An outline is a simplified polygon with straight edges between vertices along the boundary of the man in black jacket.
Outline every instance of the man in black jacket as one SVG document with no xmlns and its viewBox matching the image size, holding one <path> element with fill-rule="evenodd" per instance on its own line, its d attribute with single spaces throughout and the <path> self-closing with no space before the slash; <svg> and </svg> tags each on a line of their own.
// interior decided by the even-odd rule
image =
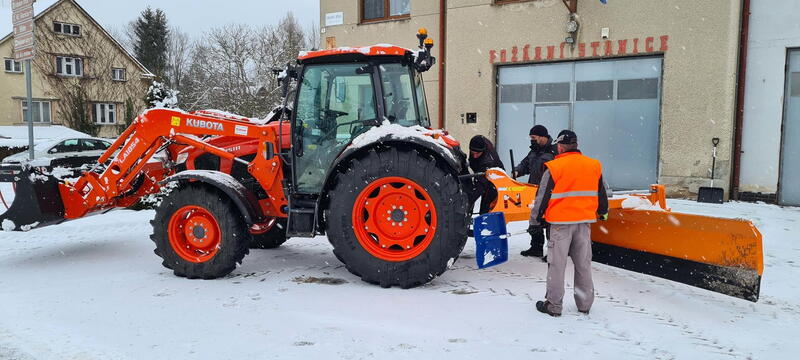
<svg viewBox="0 0 800 360">
<path fill-rule="evenodd" d="M 481 135 L 476 135 L 470 141 L 469 145 L 470 153 L 468 162 L 473 173 L 480 173 L 492 168 L 500 168 L 505 169 L 493 145 L 489 139 Z M 493 185 L 484 177 L 473 178 L 473 191 L 469 202 L 473 204 L 476 199 L 481 196 L 480 213 L 483 214 L 491 211 L 491 204 L 497 197 L 497 192 Z"/>
<path fill-rule="evenodd" d="M 514 177 L 529 175 L 528 184 L 538 185 L 545 170 L 544 164 L 549 161 L 554 159 L 556 151 L 551 143 L 552 141 L 547 129 L 541 125 L 536 125 L 530 129 L 529 135 L 531 139 L 530 153 L 514 168 Z M 522 256 L 542 257 L 546 228 L 542 227 L 532 227 L 527 230 L 531 236 L 530 248 L 521 252 Z"/>
</svg>

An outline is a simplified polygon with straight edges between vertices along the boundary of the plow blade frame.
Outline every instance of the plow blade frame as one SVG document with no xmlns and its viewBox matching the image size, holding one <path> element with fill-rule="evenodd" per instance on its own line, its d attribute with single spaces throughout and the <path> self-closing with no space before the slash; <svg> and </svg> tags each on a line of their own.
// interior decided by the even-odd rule
<svg viewBox="0 0 800 360">
<path fill-rule="evenodd" d="M 51 175 L 45 175 L 27 166 L 13 165 L 5 165 L 0 168 L 0 182 L 14 182 L 16 187 L 14 200 L 5 213 L 0 214 L 0 225 L 4 229 L 19 231 L 26 231 L 34 228 L 57 223 L 64 221 L 64 208 L 58 185 L 58 180 Z"/>
</svg>

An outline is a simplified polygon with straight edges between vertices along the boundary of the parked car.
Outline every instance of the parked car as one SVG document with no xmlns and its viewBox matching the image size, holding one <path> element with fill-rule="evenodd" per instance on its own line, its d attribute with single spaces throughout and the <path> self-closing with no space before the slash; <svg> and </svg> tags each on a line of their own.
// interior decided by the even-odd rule
<svg viewBox="0 0 800 360">
<path fill-rule="evenodd" d="M 55 140 L 45 141 L 34 145 L 34 165 L 47 167 L 51 168 L 56 167 L 76 168 L 89 163 L 96 161 L 111 144 L 110 140 L 99 138 L 68 138 Z M 2 164 L 23 164 L 29 162 L 29 156 L 27 150 L 23 152 L 8 156 L 2 160 Z"/>
</svg>

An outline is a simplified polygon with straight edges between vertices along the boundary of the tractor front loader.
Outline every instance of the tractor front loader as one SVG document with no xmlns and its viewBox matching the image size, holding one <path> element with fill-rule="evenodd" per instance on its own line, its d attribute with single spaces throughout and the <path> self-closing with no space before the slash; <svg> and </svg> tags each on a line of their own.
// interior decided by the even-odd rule
<svg viewBox="0 0 800 360">
<path fill-rule="evenodd" d="M 177 276 L 208 279 L 225 276 L 234 270 L 251 248 L 275 248 L 290 238 L 326 234 L 335 254 L 350 272 L 370 283 L 407 288 L 423 284 L 440 275 L 455 261 L 466 244 L 472 206 L 467 202 L 472 180 L 458 142 L 442 130 L 431 130 L 421 74 L 436 63 L 430 52 L 432 42 L 421 28 L 418 51 L 387 45 L 358 48 L 341 48 L 303 53 L 280 75 L 285 103 L 264 120 L 255 120 L 216 111 L 186 112 L 168 109 L 151 109 L 138 116 L 91 169 L 74 179 L 60 178 L 34 166 L 0 167 L 0 182 L 16 182 L 17 194 L 9 210 L 0 215 L 3 230 L 27 230 L 135 204 L 145 196 L 165 192 L 151 222 L 155 252 Z M 613 210 L 609 221 L 595 226 L 595 259 L 631 270 L 648 273 L 752 300 L 756 299 L 762 267 L 760 234 L 748 223 L 680 214 L 626 210 L 619 206 Z M 500 193 L 494 210 L 504 212 L 508 221 L 527 220 L 536 188 L 508 179 L 501 171 L 486 173 Z"/>
</svg>

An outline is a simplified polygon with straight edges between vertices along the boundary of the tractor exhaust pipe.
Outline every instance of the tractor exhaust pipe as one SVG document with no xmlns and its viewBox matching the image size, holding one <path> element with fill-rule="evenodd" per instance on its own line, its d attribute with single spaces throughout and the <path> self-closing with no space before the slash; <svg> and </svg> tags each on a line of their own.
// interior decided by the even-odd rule
<svg viewBox="0 0 800 360">
<path fill-rule="evenodd" d="M 27 231 L 37 227 L 58 223 L 64 221 L 64 208 L 58 185 L 59 181 L 54 176 L 39 169 L 24 165 L 0 165 L 0 182 L 11 182 L 15 184 L 16 192 L 13 202 L 4 213 L 0 214 L 0 227 L 5 231 Z"/>
</svg>

